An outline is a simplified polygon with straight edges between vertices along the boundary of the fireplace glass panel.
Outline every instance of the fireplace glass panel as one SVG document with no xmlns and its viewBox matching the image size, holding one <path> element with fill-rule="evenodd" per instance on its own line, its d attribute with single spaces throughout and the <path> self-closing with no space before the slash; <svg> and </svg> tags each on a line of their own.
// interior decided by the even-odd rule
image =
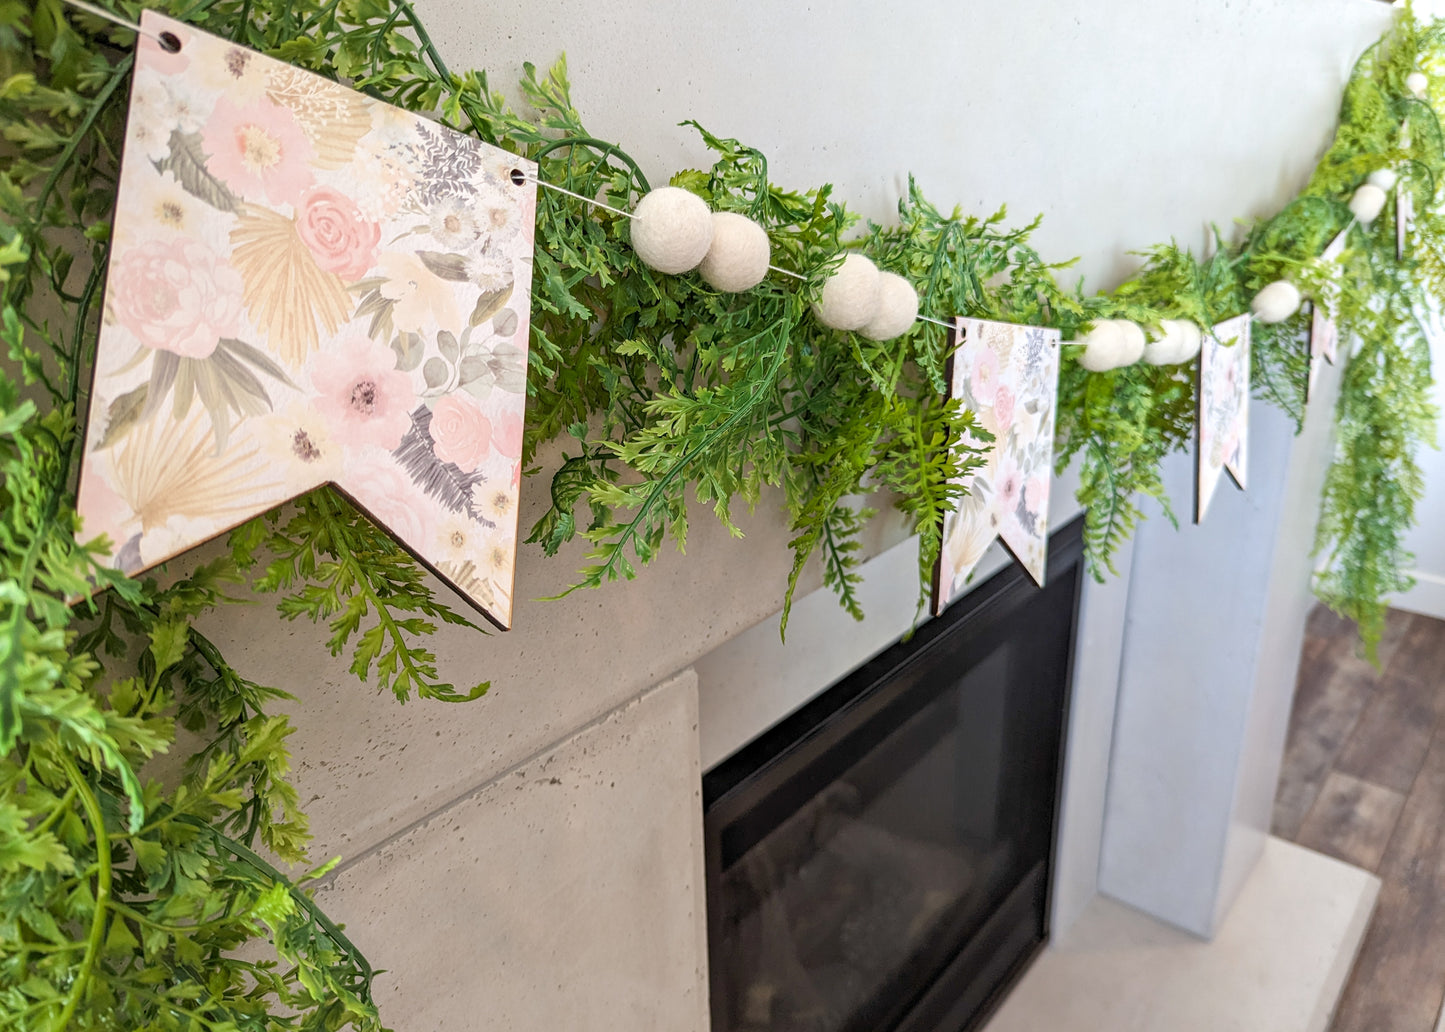
<svg viewBox="0 0 1445 1032">
<path fill-rule="evenodd" d="M 714 1032 L 850 1032 L 946 1028 L 956 1032 L 1045 936 L 1045 891 L 1053 834 L 1059 750 L 1077 596 L 1077 569 L 1056 539 L 1049 586 L 1039 591 L 1018 569 L 1003 572 L 919 631 L 912 641 L 895 646 L 715 769 L 706 778 L 710 945 Z"/>
</svg>

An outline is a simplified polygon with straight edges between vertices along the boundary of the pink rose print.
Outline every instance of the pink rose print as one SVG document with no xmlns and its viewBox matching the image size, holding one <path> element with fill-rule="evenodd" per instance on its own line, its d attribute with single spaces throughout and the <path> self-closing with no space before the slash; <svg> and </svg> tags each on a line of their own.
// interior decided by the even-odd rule
<svg viewBox="0 0 1445 1032">
<path fill-rule="evenodd" d="M 234 190 L 254 201 L 264 196 L 271 204 L 296 203 L 311 182 L 309 163 L 313 155 L 312 144 L 290 111 L 264 98 L 239 108 L 222 96 L 217 102 L 212 116 L 202 130 L 204 149 L 208 155 L 207 168 Z"/>
<path fill-rule="evenodd" d="M 211 355 L 222 338 L 237 335 L 242 311 L 242 279 L 238 272 L 223 262 L 205 245 L 188 237 L 172 242 L 149 241 L 119 253 L 111 265 L 108 294 L 114 319 L 149 348 L 168 351 L 187 358 L 204 359 Z"/>
<path fill-rule="evenodd" d="M 350 447 L 373 445 L 389 451 L 396 449 L 411 426 L 411 410 L 415 401 L 410 376 L 395 369 L 396 355 L 388 346 L 356 334 L 336 348 L 315 355 L 311 381 L 319 395 L 315 400 L 316 408 L 329 423 L 335 439 Z"/>
<path fill-rule="evenodd" d="M 381 235 L 380 224 L 363 217 L 355 203 L 343 193 L 330 187 L 313 187 L 307 191 L 301 200 L 297 220 L 298 233 L 322 269 L 350 282 L 360 279 L 376 260 L 376 251 Z"/>
<path fill-rule="evenodd" d="M 439 461 L 455 464 L 464 472 L 474 472 L 486 457 L 491 447 L 493 429 L 491 423 L 476 404 L 463 395 L 453 394 L 441 398 L 434 406 L 430 426 L 434 452 Z"/>
<path fill-rule="evenodd" d="M 1011 426 L 1015 403 L 1014 393 L 1005 385 L 1000 385 L 995 393 L 993 408 L 999 434 L 1005 433 Z"/>
</svg>

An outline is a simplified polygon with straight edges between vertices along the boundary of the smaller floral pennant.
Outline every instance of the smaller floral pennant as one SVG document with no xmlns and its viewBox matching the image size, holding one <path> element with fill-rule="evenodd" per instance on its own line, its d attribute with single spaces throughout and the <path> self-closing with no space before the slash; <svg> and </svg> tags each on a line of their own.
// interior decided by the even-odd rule
<svg viewBox="0 0 1445 1032">
<path fill-rule="evenodd" d="M 967 490 L 957 510 L 945 518 L 934 595 L 935 613 L 940 613 L 962 593 L 972 571 L 995 536 L 1001 539 L 1041 587 L 1044 583 L 1061 335 L 1058 330 L 959 317 L 955 326 L 956 348 L 950 361 L 950 397 L 960 399 L 974 413 L 981 427 L 994 435 L 987 462 L 963 479 Z"/>
<path fill-rule="evenodd" d="M 1396 189 L 1396 260 L 1403 262 L 1407 251 L 1407 237 L 1413 226 L 1414 219 L 1413 196 L 1405 180 L 1401 179 L 1398 183 Z"/>
<path fill-rule="evenodd" d="M 1202 522 L 1223 471 L 1227 470 L 1242 491 L 1246 488 L 1250 375 L 1251 315 L 1245 314 L 1218 324 L 1205 334 L 1201 350 L 1198 433 L 1196 523 Z"/>
<path fill-rule="evenodd" d="M 1320 294 L 1311 301 L 1310 354 L 1310 365 L 1307 383 L 1306 401 L 1312 396 L 1322 360 L 1336 364 L 1339 336 L 1339 332 L 1336 320 L 1336 306 L 1338 302 L 1338 287 L 1333 277 L 1326 277 L 1320 289 Z M 1345 251 L 1348 233 L 1347 229 L 1338 234 L 1321 254 L 1321 261 L 1329 266 L 1334 266 Z"/>
<path fill-rule="evenodd" d="M 495 624 L 510 626 L 524 412 L 535 194 L 532 164 L 435 123 L 148 10 L 139 35 L 78 501 L 87 539 L 105 533 L 116 545 L 113 564 L 130 574 L 149 568 L 315 487 L 332 483 Z M 181 41 L 172 53 L 153 42 L 164 31 Z"/>
</svg>

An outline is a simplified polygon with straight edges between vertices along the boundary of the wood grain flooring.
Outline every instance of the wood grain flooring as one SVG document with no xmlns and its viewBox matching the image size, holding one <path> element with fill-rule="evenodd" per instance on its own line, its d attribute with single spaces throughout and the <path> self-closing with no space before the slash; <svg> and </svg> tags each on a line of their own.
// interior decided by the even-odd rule
<svg viewBox="0 0 1445 1032">
<path fill-rule="evenodd" d="M 1445 622 L 1392 610 L 1376 667 L 1362 659 L 1353 626 L 1318 607 L 1309 620 L 1273 821 L 1274 834 L 1376 873 L 1383 882 L 1376 910 L 1331 1025 L 1331 1032 L 1435 1032 L 1445 995 Z"/>
</svg>

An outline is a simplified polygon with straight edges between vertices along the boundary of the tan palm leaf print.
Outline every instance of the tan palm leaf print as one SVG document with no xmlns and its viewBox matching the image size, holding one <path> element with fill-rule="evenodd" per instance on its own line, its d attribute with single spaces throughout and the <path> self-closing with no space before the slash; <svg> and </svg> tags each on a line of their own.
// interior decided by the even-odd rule
<svg viewBox="0 0 1445 1032">
<path fill-rule="evenodd" d="M 286 67 L 273 72 L 268 80 L 267 95 L 272 101 L 291 110 L 313 145 L 315 156 L 312 164 L 323 169 L 337 169 L 349 164 L 354 157 L 357 143 L 372 129 L 371 113 L 361 95 L 298 69 Z"/>
<path fill-rule="evenodd" d="M 183 420 L 152 418 L 133 431 L 113 454 L 114 487 L 139 518 L 144 532 L 163 525 L 174 516 L 238 523 L 268 506 L 267 498 L 281 492 L 281 484 L 271 481 L 255 441 L 245 440 L 217 455 L 214 434 L 206 417 L 198 412 Z"/>
<path fill-rule="evenodd" d="M 332 338 L 351 315 L 349 297 L 341 277 L 321 269 L 297 231 L 294 218 L 248 204 L 240 211 L 237 226 L 231 231 L 232 263 L 243 279 L 243 299 L 250 316 L 267 339 L 269 345 L 291 368 L 300 369 L 309 353 L 317 347 L 322 334 Z"/>
</svg>

